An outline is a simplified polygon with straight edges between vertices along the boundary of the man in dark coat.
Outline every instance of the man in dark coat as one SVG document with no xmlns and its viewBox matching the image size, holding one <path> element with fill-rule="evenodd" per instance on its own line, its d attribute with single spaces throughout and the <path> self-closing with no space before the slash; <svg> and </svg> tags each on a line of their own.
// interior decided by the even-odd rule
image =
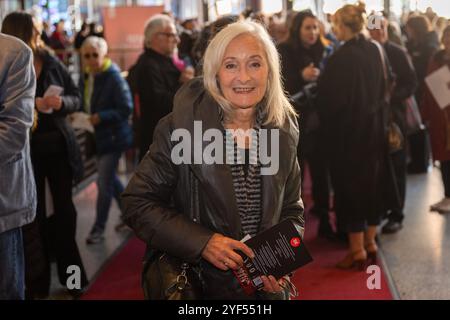
<svg viewBox="0 0 450 320">
<path fill-rule="evenodd" d="M 179 40 L 173 20 L 169 17 L 165 15 L 156 15 L 149 20 L 145 29 L 145 50 L 138 59 L 133 71 L 135 75 L 135 83 L 140 105 L 140 117 L 137 121 L 137 132 L 139 141 L 140 159 L 146 154 L 152 142 L 153 134 L 156 125 L 160 119 L 172 111 L 172 105 L 174 96 L 180 85 L 193 77 L 193 71 L 189 69 L 180 72 L 174 64 L 172 58 L 179 42 Z"/>
<path fill-rule="evenodd" d="M 417 87 L 417 80 L 414 68 L 410 59 L 405 49 L 394 43 L 388 40 L 388 24 L 385 18 L 382 18 L 380 22 L 380 28 L 370 30 L 371 37 L 383 46 L 390 63 L 390 65 L 395 76 L 395 86 L 391 97 L 390 112 L 393 120 L 399 127 L 404 137 L 407 136 L 405 107 L 403 103 L 406 99 L 413 95 Z M 385 233 L 394 233 L 401 229 L 404 216 L 403 210 L 406 190 L 406 151 L 404 147 L 390 156 L 393 172 L 390 180 L 394 183 L 393 188 L 385 188 L 388 192 L 384 209 L 390 210 L 388 221 L 382 230 Z"/>
</svg>

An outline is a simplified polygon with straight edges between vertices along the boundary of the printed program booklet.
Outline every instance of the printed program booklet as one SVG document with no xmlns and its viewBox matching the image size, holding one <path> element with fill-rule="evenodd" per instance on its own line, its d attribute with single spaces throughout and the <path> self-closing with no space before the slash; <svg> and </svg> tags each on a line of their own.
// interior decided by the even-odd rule
<svg viewBox="0 0 450 320">
<path fill-rule="evenodd" d="M 234 271 L 235 275 L 246 293 L 251 294 L 263 288 L 262 275 L 271 275 L 278 279 L 290 273 L 312 261 L 312 258 L 305 246 L 302 238 L 293 220 L 287 219 L 252 238 L 246 237 L 241 240 L 252 249 L 255 254 L 255 258 L 251 259 L 239 251 L 244 260 L 244 266 Z"/>
</svg>

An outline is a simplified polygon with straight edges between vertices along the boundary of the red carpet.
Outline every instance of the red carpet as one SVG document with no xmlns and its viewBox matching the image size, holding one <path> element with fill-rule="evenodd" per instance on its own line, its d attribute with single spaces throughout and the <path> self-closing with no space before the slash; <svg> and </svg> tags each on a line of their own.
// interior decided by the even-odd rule
<svg viewBox="0 0 450 320">
<path fill-rule="evenodd" d="M 311 215 L 307 215 L 305 241 L 314 261 L 296 272 L 293 280 L 299 291 L 299 300 L 391 300 L 392 296 L 383 271 L 381 271 L 381 289 L 369 290 L 366 283 L 371 274 L 363 272 L 337 270 L 334 265 L 344 257 L 347 251 L 345 245 L 333 243 L 324 239 L 317 238 L 317 218 Z M 108 263 L 87 292 L 81 299 L 85 300 L 108 299 L 144 299 L 140 285 L 141 262 L 146 246 L 138 239 L 132 238 L 114 258 Z M 310 196 L 304 198 L 307 210 L 311 204 Z M 305 194 L 309 194 L 309 183 L 305 183 Z M 310 180 L 306 177 L 306 181 Z"/>
<path fill-rule="evenodd" d="M 82 297 L 81 300 L 139 300 L 144 298 L 140 283 L 141 268 L 142 264 L 141 262 L 145 251 L 145 244 L 134 236 L 109 262 L 100 272 L 98 276 L 88 290 Z"/>
<path fill-rule="evenodd" d="M 318 219 L 314 216 L 307 214 L 305 239 L 305 243 L 310 252 L 313 257 L 313 262 L 298 270 L 294 276 L 294 282 L 299 291 L 299 300 L 392 300 L 392 296 L 387 283 L 383 270 L 381 268 L 381 289 L 369 290 L 367 287 L 367 279 L 372 275 L 365 272 L 348 271 L 336 269 L 334 266 L 337 262 L 344 258 L 347 252 L 347 248 L 345 244 L 333 243 L 325 239 L 317 238 Z"/>
</svg>

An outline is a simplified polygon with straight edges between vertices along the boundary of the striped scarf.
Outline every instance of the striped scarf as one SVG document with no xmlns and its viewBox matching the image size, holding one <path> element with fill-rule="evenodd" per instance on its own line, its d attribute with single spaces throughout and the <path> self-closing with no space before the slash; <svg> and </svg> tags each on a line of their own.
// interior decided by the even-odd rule
<svg viewBox="0 0 450 320">
<path fill-rule="evenodd" d="M 258 109 L 257 115 L 251 142 L 251 147 L 249 153 L 249 159 L 247 159 L 248 167 L 247 176 L 245 173 L 245 155 L 243 149 L 238 149 L 237 144 L 230 132 L 226 131 L 227 141 L 233 141 L 233 144 L 229 143 L 226 144 L 227 157 L 233 157 L 232 161 L 228 161 L 231 169 L 234 190 L 243 233 L 246 235 L 254 236 L 258 233 L 261 220 L 261 192 L 262 194 L 259 155 L 259 129 L 260 131 L 263 115 L 260 107 Z"/>
</svg>

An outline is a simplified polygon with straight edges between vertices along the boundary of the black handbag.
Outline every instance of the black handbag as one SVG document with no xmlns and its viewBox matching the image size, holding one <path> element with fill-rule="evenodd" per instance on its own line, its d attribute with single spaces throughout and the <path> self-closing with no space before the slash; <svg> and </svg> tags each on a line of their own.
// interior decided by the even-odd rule
<svg viewBox="0 0 450 320">
<path fill-rule="evenodd" d="M 143 286 L 145 298 L 149 300 L 198 300 L 202 299 L 202 283 L 200 273 L 198 269 L 185 262 L 182 262 L 178 259 L 162 253 L 148 263 L 143 273 Z"/>
<path fill-rule="evenodd" d="M 408 172 L 417 174 L 418 173 L 426 173 L 430 165 L 431 159 L 431 147 L 429 137 L 429 133 L 427 127 L 422 127 L 419 131 L 408 136 L 410 161 L 408 165 Z"/>
<path fill-rule="evenodd" d="M 162 252 L 156 254 L 150 259 L 144 263 L 144 267 L 142 275 L 142 284 L 145 298 L 149 300 L 201 300 L 203 297 L 203 282 L 202 280 L 200 266 L 193 265 Z M 193 199 L 190 211 L 190 218 L 194 221 L 199 221 L 199 209 L 198 182 L 191 171 L 190 177 L 191 183 L 191 199 Z"/>
</svg>

